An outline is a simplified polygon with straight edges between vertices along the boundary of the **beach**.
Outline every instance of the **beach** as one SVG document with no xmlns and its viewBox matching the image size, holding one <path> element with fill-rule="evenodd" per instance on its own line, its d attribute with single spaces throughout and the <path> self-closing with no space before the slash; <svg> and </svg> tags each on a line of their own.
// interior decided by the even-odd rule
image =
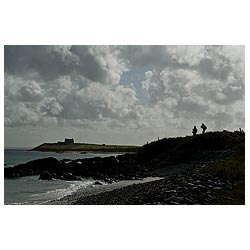
<svg viewBox="0 0 250 250">
<path fill-rule="evenodd" d="M 85 187 L 93 184 L 96 181 L 92 178 L 85 178 L 80 181 L 49 180 L 39 180 L 39 175 L 33 175 L 20 177 L 18 178 L 4 178 L 4 204 L 42 204 L 50 200 L 54 200 L 70 194 L 82 187 Z M 120 154 L 102 153 L 91 153 L 81 154 L 78 152 L 66 152 L 62 153 L 48 152 L 42 152 L 30 151 L 29 148 L 8 148 L 4 150 L 4 155 L 5 169 L 14 167 L 19 164 L 24 164 L 30 161 L 35 160 L 40 160 L 49 157 L 53 157 L 59 160 L 66 159 L 69 161 L 71 160 L 84 159 L 97 157 L 103 157 L 116 156 Z"/>
<path fill-rule="evenodd" d="M 45 199 L 40 202 L 32 202 L 28 204 L 71 205 L 177 205 L 193 205 L 198 204 L 202 205 L 223 204 L 245 204 L 245 164 L 244 133 L 223 131 L 209 133 L 192 137 L 165 138 L 145 145 L 135 154 L 116 155 L 118 156 L 83 158 L 85 157 L 74 159 L 58 159 L 51 157 L 33 160 L 13 167 L 4 168 L 5 180 L 21 180 L 35 176 L 34 184 L 40 183 L 48 185 L 61 184 L 70 184 L 69 188 L 59 188 L 58 196 Z M 26 191 L 26 194 L 34 192 L 34 185 L 30 185 L 30 189 Z M 48 190 L 44 195 L 51 194 L 52 190 Z"/>
<path fill-rule="evenodd" d="M 227 179 L 215 176 L 207 171 L 208 164 L 185 165 L 181 164 L 179 166 L 175 166 L 175 170 L 169 171 L 165 170 L 163 177 L 150 177 L 139 180 L 127 180 L 105 185 L 95 185 L 79 189 L 73 194 L 66 196 L 61 199 L 45 203 L 49 205 L 195 205 L 232 204 L 233 198 L 229 195 L 225 195 L 226 191 L 232 190 L 234 183 Z"/>
<path fill-rule="evenodd" d="M 70 195 L 68 195 L 60 199 L 44 203 L 46 205 L 68 205 L 77 204 L 79 200 L 83 199 L 84 198 L 91 197 L 97 195 L 102 195 L 108 192 L 111 192 L 118 189 L 118 193 L 122 188 L 133 186 L 144 183 L 152 182 L 158 180 L 162 179 L 158 177 L 149 177 L 141 180 L 126 180 L 117 182 L 110 184 L 101 184 L 103 185 L 98 184 L 94 184 L 87 187 L 84 187 L 77 190 L 77 191 Z"/>
</svg>

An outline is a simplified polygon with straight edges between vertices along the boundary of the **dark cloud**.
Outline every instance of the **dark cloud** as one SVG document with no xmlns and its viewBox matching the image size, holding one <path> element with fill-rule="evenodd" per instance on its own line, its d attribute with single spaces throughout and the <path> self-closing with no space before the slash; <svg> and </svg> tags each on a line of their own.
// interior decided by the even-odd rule
<svg viewBox="0 0 250 250">
<path fill-rule="evenodd" d="M 119 60 L 119 55 L 113 47 L 107 46 L 97 47 L 99 46 L 5 46 L 5 72 L 17 75 L 27 75 L 30 71 L 39 74 L 40 78 L 46 81 L 53 80 L 64 75 L 82 75 L 90 80 L 105 83 L 112 84 L 112 81 L 119 81 L 115 84 L 119 83 L 120 76 L 126 68 L 126 63 Z"/>
<path fill-rule="evenodd" d="M 87 46 L 72 46 L 70 50 L 73 54 L 77 55 L 79 59 L 79 63 L 75 69 L 77 72 L 85 76 L 89 79 L 96 82 L 103 82 L 103 79 L 106 79 L 106 76 L 107 72 L 101 65 L 98 61 L 96 57 L 91 53 L 91 48 Z"/>
<path fill-rule="evenodd" d="M 53 46 L 5 46 L 5 72 L 10 74 L 21 75 L 27 75 L 30 71 L 38 73 L 41 79 L 46 80 L 52 80 L 56 78 L 61 75 L 69 74 L 78 62 L 78 58 L 74 54 L 70 53 L 67 47 Z"/>
</svg>

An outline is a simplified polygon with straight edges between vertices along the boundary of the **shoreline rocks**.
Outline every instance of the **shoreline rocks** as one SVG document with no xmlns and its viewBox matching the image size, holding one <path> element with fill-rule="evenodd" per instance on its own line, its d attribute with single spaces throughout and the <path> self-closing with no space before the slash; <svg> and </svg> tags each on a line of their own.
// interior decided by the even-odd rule
<svg viewBox="0 0 250 250">
<path fill-rule="evenodd" d="M 68 204 L 77 205 L 197 205 L 195 204 L 203 205 L 226 204 L 224 203 L 230 201 L 230 197 L 223 197 L 217 196 L 221 189 L 228 189 L 232 188 L 232 183 L 228 182 L 203 171 L 203 166 L 195 166 L 194 168 L 163 179 L 141 184 L 132 185 L 111 191 L 85 197 L 79 197 Z"/>
</svg>

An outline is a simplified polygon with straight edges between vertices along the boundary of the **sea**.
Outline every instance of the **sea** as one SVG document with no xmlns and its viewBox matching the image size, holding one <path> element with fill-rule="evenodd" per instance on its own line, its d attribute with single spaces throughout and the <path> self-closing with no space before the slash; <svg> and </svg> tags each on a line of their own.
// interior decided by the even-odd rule
<svg viewBox="0 0 250 250">
<path fill-rule="evenodd" d="M 25 205 L 34 204 L 43 204 L 49 201 L 55 200 L 71 194 L 77 191 L 78 189 L 83 188 L 90 186 L 94 184 L 95 180 L 91 179 L 84 179 L 80 181 L 46 180 L 39 180 L 39 176 L 25 176 L 27 177 L 11 178 L 4 178 L 4 204 L 8 205 L 9 204 L 27 204 Z M 116 156 L 120 154 L 94 153 L 88 153 L 82 154 L 75 152 L 67 152 L 61 153 L 51 152 L 47 152 L 29 151 L 29 148 L 4 148 L 4 167 L 12 167 L 18 164 L 25 163 L 32 160 L 45 158 L 48 157 L 53 157 L 59 160 L 64 159 L 73 159 L 71 160 L 86 158 L 101 157 Z"/>
</svg>

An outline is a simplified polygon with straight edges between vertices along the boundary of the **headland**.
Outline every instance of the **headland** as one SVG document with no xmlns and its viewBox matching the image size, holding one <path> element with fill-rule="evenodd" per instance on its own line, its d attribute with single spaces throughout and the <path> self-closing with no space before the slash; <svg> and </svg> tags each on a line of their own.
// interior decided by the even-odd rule
<svg viewBox="0 0 250 250">
<path fill-rule="evenodd" d="M 66 137 L 64 142 L 60 141 L 56 143 L 44 143 L 30 150 L 35 151 L 39 151 L 50 152 L 48 151 L 55 152 L 83 152 L 81 153 L 88 152 L 99 152 L 106 153 L 127 152 L 136 152 L 139 148 L 139 146 L 121 145 L 111 145 L 103 144 L 83 143 L 75 143 L 73 139 L 67 139 Z"/>
</svg>

